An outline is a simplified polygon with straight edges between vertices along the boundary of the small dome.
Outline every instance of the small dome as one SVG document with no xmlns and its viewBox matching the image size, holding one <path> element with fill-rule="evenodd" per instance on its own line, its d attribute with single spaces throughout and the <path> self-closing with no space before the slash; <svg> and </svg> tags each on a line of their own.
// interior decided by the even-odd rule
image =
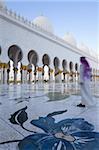
<svg viewBox="0 0 99 150">
<path fill-rule="evenodd" d="M 97 59 L 98 59 L 98 55 L 97 51 L 96 51 L 91 48 L 90 51 L 90 55 L 96 58 Z"/>
<path fill-rule="evenodd" d="M 90 55 L 93 56 L 93 53 L 94 51 L 91 47 L 90 51 Z"/>
<path fill-rule="evenodd" d="M 37 16 L 39 17 L 36 17 L 33 21 L 34 24 L 47 31 L 48 32 L 53 33 L 54 32 L 52 24 L 50 22 L 47 17 L 41 16 Z"/>
<path fill-rule="evenodd" d="M 4 8 L 5 6 L 5 1 L 4 0 L 0 0 L 0 8 Z"/>
<path fill-rule="evenodd" d="M 63 38 L 66 42 L 76 47 L 77 45 L 77 44 L 76 40 L 72 34 L 72 33 L 67 32 Z"/>
<path fill-rule="evenodd" d="M 84 44 L 85 43 L 80 43 L 78 47 L 79 49 L 89 54 L 90 54 L 90 49 L 88 48 L 89 47 Z"/>
</svg>

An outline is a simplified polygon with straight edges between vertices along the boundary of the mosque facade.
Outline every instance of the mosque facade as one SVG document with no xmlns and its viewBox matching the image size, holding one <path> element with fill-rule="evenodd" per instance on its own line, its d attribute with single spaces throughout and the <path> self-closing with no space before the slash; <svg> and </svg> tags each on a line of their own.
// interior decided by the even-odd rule
<svg viewBox="0 0 99 150">
<path fill-rule="evenodd" d="M 11 10 L 8 10 L 6 6 L 1 1 L 0 6 L 0 81 L 4 83 L 6 82 L 19 80 L 23 82 L 23 80 L 27 80 L 31 81 L 38 80 L 62 80 L 66 80 L 69 78 L 70 80 L 75 78 L 75 80 L 78 78 L 79 74 L 79 68 L 80 64 L 79 59 L 81 56 L 85 56 L 88 60 L 92 69 L 92 76 L 94 80 L 96 80 L 95 78 L 99 79 L 99 62 L 98 57 L 97 55 L 90 52 L 88 47 L 83 44 L 79 47 L 77 47 L 77 43 L 75 39 L 71 33 L 67 33 L 62 39 L 54 34 L 54 30 L 52 25 L 48 19 L 48 18 L 44 16 L 40 16 L 36 18 L 31 22 L 22 17 Z"/>
</svg>

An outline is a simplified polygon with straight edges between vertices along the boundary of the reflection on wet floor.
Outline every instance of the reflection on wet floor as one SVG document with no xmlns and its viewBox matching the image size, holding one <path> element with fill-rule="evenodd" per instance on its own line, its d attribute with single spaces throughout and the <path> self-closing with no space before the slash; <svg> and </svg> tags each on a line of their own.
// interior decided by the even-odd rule
<svg viewBox="0 0 99 150">
<path fill-rule="evenodd" d="M 80 95 L 80 89 L 79 84 L 75 83 L 69 83 L 71 84 L 63 83 L 60 84 L 56 83 L 57 84 L 53 83 L 43 83 L 45 84 L 39 83 L 35 83 L 37 84 L 28 85 L 30 84 L 24 85 L 11 85 L 7 86 L 3 85 L 3 89 L 1 86 L 0 91 L 0 97 L 8 97 L 9 99 L 21 101 L 26 100 L 32 98 L 40 97 L 44 96 L 44 95 L 49 97 L 49 99 L 57 99 L 55 100 L 64 99 L 66 95 L 67 98 L 70 95 Z M 97 98 L 99 95 L 99 88 L 97 88 L 99 84 L 97 84 L 97 85 L 93 83 L 91 86 L 92 86 L 92 94 L 96 96 Z M 41 92 L 42 94 L 38 96 L 38 95 L 35 94 L 39 92 L 39 93 Z M 22 89 L 24 88 L 25 90 Z M 51 98 L 52 97 L 54 98 Z"/>
<path fill-rule="evenodd" d="M 56 92 L 50 92 L 47 94 L 46 95 L 49 99 L 49 101 L 56 101 L 63 100 L 69 97 L 69 95 L 64 94 L 66 93 Z"/>
</svg>

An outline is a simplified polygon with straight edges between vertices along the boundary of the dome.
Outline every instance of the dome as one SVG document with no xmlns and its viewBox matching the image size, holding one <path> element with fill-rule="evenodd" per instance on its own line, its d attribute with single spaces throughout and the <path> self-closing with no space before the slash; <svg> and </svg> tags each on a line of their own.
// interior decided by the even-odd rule
<svg viewBox="0 0 99 150">
<path fill-rule="evenodd" d="M 80 43 L 78 47 L 79 49 L 89 54 L 90 54 L 90 49 L 88 48 L 89 47 L 84 44 L 85 43 Z"/>
<path fill-rule="evenodd" d="M 0 8 L 4 8 L 5 6 L 5 1 L 4 0 L 0 0 Z"/>
<path fill-rule="evenodd" d="M 36 17 L 33 21 L 34 24 L 47 31 L 48 32 L 53 33 L 54 29 L 53 31 L 53 26 L 52 25 L 48 19 L 48 18 L 43 16 L 40 16 Z"/>
<path fill-rule="evenodd" d="M 91 48 L 90 51 L 90 55 L 96 58 L 97 59 L 98 59 L 98 55 L 97 51 L 96 51 Z"/>
<path fill-rule="evenodd" d="M 72 33 L 67 32 L 63 38 L 66 42 L 76 47 L 77 45 L 77 44 L 76 40 L 72 34 Z"/>
<path fill-rule="evenodd" d="M 90 51 L 90 55 L 93 56 L 94 55 L 94 51 L 91 47 Z"/>
</svg>

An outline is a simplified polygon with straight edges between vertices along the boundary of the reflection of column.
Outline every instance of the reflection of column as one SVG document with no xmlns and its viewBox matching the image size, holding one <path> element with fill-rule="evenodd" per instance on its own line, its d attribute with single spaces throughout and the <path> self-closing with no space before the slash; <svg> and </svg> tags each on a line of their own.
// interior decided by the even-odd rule
<svg viewBox="0 0 99 150">
<path fill-rule="evenodd" d="M 95 73 L 93 73 L 93 82 L 95 82 Z"/>
<path fill-rule="evenodd" d="M 66 80 L 66 71 L 65 73 L 63 69 L 62 76 L 62 81 L 65 82 Z"/>
<path fill-rule="evenodd" d="M 68 81 L 73 82 L 73 71 L 70 71 L 70 75 L 69 73 L 70 77 L 70 80 Z"/>
<path fill-rule="evenodd" d="M 97 78 L 97 70 L 96 73 L 96 83 L 98 81 Z"/>
<path fill-rule="evenodd" d="M 26 83 L 27 79 L 27 66 L 22 66 L 22 72 L 21 76 L 22 74 L 21 78 L 23 79 L 20 79 L 24 82 L 22 83 Z"/>
<path fill-rule="evenodd" d="M 44 67 L 43 65 L 42 72 L 42 81 L 44 81 Z"/>
<path fill-rule="evenodd" d="M 10 69 L 7 69 L 7 82 L 9 85 L 9 77 Z"/>
<path fill-rule="evenodd" d="M 9 84 L 10 72 L 10 60 L 7 65 L 7 84 Z"/>
<path fill-rule="evenodd" d="M 67 71 L 65 75 L 66 81 L 67 84 L 69 81 L 69 72 Z"/>
<path fill-rule="evenodd" d="M 17 72 L 18 70 L 15 66 L 13 70 L 14 70 L 14 82 L 16 85 L 17 81 Z"/>
<path fill-rule="evenodd" d="M 0 83 L 2 83 L 2 65 L 0 61 Z"/>
<path fill-rule="evenodd" d="M 21 68 L 20 72 L 21 74 L 21 83 L 23 83 L 23 70 Z"/>
<path fill-rule="evenodd" d="M 37 68 L 38 67 L 34 66 L 34 82 L 38 81 L 37 80 Z"/>
<path fill-rule="evenodd" d="M 5 84 L 5 67 L 3 67 L 3 84 Z"/>
<path fill-rule="evenodd" d="M 97 74 L 98 82 L 99 80 L 99 69 Z"/>
<path fill-rule="evenodd" d="M 60 68 L 55 68 L 55 75 L 54 73 L 55 77 L 55 82 L 61 82 L 61 74 L 62 72 L 58 69 Z"/>
<path fill-rule="evenodd" d="M 32 70 L 28 70 L 29 74 L 29 83 L 31 83 L 32 79 Z"/>
<path fill-rule="evenodd" d="M 77 71 L 73 72 L 73 82 L 76 82 L 76 72 Z"/>
<path fill-rule="evenodd" d="M 2 70 L 0 66 L 0 84 L 1 82 L 1 75 L 2 77 L 1 73 L 2 75 Z"/>
<path fill-rule="evenodd" d="M 50 75 L 50 81 L 53 81 L 54 79 L 54 74 L 53 76 L 54 72 L 53 69 L 50 68 L 50 73 L 49 71 Z"/>
<path fill-rule="evenodd" d="M 81 73 L 77 72 L 77 80 L 79 83 L 80 79 L 80 74 Z"/>
<path fill-rule="evenodd" d="M 23 83 L 23 66 L 21 62 L 20 66 L 20 70 L 21 78 L 21 83 Z"/>
<path fill-rule="evenodd" d="M 37 70 L 37 78 L 39 81 L 40 83 L 42 80 L 42 70 L 44 70 L 40 67 L 38 67 Z"/>
<path fill-rule="evenodd" d="M 75 71 L 75 82 L 77 82 L 77 71 Z"/>
<path fill-rule="evenodd" d="M 65 81 L 65 71 L 63 74 L 63 81 Z"/>
<path fill-rule="evenodd" d="M 28 66 L 28 70 L 27 70 L 29 74 L 29 77 L 28 82 L 31 83 L 32 79 L 32 64 L 29 64 Z"/>
<path fill-rule="evenodd" d="M 1 67 L 1 83 L 3 83 L 3 67 Z"/>
<path fill-rule="evenodd" d="M 95 83 L 95 71 L 93 74 L 93 80 Z"/>
</svg>

